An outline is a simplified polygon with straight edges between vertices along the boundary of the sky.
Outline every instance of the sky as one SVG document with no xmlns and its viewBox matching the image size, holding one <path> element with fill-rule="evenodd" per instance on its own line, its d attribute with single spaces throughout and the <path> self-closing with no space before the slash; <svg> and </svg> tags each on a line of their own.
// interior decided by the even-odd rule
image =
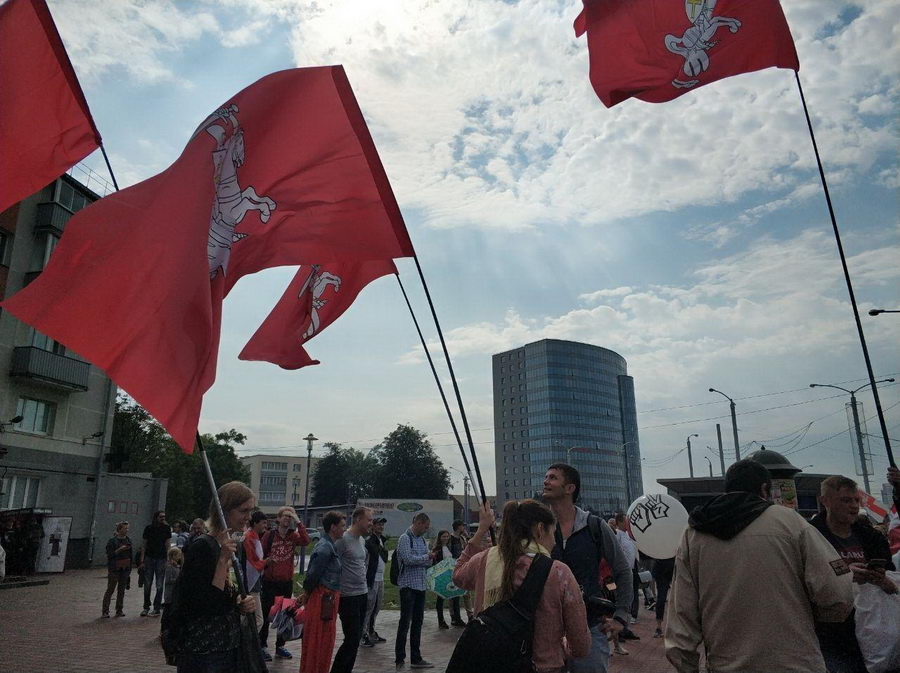
<svg viewBox="0 0 900 673">
<path fill-rule="evenodd" d="M 584 341 L 621 353 L 635 382 L 644 489 L 660 493 L 656 479 L 689 475 L 684 440 L 692 433 L 696 473 L 719 468 L 714 424 L 721 422 L 728 464 L 734 457 L 728 401 L 707 391 L 712 386 L 736 399 L 742 456 L 765 443 L 810 472 L 854 474 L 844 394 L 809 383 L 862 387 L 867 376 L 793 71 L 772 69 L 722 80 L 659 106 L 632 99 L 606 110 L 589 86 L 587 42 L 571 30 L 580 1 L 246 0 L 175 2 L 51 0 L 49 4 L 122 187 L 149 178 L 172 163 L 199 122 L 236 92 L 271 72 L 298 66 L 344 64 L 401 208 L 444 328 L 489 495 L 494 492 L 491 354 L 545 338 Z M 460 493 L 462 460 L 395 278 L 381 278 L 366 289 L 346 314 L 306 347 L 323 364 L 290 373 L 267 363 L 240 362 L 236 356 L 283 292 L 295 269 L 281 267 L 242 279 L 225 302 L 217 381 L 204 400 L 201 431 L 215 432 L 234 427 L 248 436 L 245 453 L 305 454 L 305 435 L 366 450 L 403 422 L 428 433 Z M 900 242 L 897 126 L 900 2 L 896 0 L 786 0 L 783 5 L 800 56 L 800 74 L 820 148 L 877 378 L 898 377 L 898 384 L 879 387 L 888 426 L 900 437 L 900 314 L 866 315 L 869 308 L 900 309 Z M 423 292 L 411 259 L 396 262 L 449 388 Z M 887 462 L 870 392 L 860 395 L 879 485 Z M 96 152 L 84 164 L 104 176 L 103 161 Z"/>
</svg>

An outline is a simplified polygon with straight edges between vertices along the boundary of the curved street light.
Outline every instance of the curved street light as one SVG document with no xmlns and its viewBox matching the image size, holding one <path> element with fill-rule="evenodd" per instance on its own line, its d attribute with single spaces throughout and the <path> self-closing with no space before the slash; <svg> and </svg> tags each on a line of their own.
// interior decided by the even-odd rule
<svg viewBox="0 0 900 673">
<path fill-rule="evenodd" d="M 872 309 L 867 312 L 871 316 L 876 316 L 883 313 L 900 313 L 900 310 L 873 309 Z"/>
<path fill-rule="evenodd" d="M 713 475 L 713 469 L 711 460 L 706 456 L 703 457 L 707 460 L 709 467 L 709 475 L 712 479 Z"/>
<path fill-rule="evenodd" d="M 694 474 L 692 460 L 691 445 L 691 441 L 690 441 L 692 437 L 699 437 L 699 435 L 695 433 L 689 435 L 686 439 L 686 445 L 688 454 L 689 462 L 689 467 L 690 477 L 693 478 Z"/>
<path fill-rule="evenodd" d="M 707 390 L 712 393 L 718 393 L 730 401 L 730 411 L 732 420 L 733 432 L 733 437 L 735 452 L 735 460 L 737 461 L 741 460 L 740 453 L 738 435 L 736 420 L 736 406 L 734 400 L 723 392 L 711 387 Z"/>
<path fill-rule="evenodd" d="M 872 381 L 852 390 L 830 384 L 809 384 L 809 388 L 824 387 L 828 387 L 840 390 L 851 395 L 851 404 L 854 426 L 857 442 L 860 464 L 866 492 L 870 492 L 870 486 L 861 429 L 856 399 L 856 393 L 872 385 Z M 887 378 L 873 383 L 893 383 L 895 378 Z"/>
</svg>

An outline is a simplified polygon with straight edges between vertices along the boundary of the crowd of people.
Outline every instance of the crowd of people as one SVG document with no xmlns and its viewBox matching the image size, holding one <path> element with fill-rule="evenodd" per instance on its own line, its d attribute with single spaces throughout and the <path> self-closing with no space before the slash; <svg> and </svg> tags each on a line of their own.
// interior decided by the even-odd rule
<svg viewBox="0 0 900 673">
<path fill-rule="evenodd" d="M 725 476 L 725 492 L 694 510 L 674 558 L 652 560 L 640 554 L 623 513 L 606 521 L 577 506 L 581 484 L 578 470 L 561 462 L 546 469 L 542 499 L 506 502 L 494 545 L 495 514 L 487 504 L 480 509 L 478 529 L 469 538 L 461 520 L 426 541 L 431 519 L 420 511 L 397 541 L 391 579 L 399 589 L 400 617 L 394 637 L 395 668 L 432 668 L 421 651 L 428 568 L 454 558 L 453 583 L 466 594 L 435 604 L 438 628 L 464 627 L 497 606 L 520 600 L 517 590 L 540 574 L 529 656 L 537 673 L 606 673 L 611 655 L 628 655 L 622 641 L 639 638 L 629 627 L 637 620 L 642 590 L 645 608 L 656 612 L 656 638 L 663 638 L 666 656 L 676 672 L 697 673 L 703 649 L 707 669 L 723 672 L 770 670 L 788 673 L 866 673 L 864 646 L 856 637 L 853 584 L 869 585 L 890 596 L 899 590 L 889 575 L 900 558 L 900 542 L 861 516 L 858 485 L 847 477 L 833 476 L 821 482 L 821 512 L 808 522 L 793 509 L 772 504 L 770 475 L 764 465 L 749 459 L 732 464 Z M 210 519 L 170 527 L 161 511 L 144 530 L 139 553 L 135 553 L 128 522 L 120 522 L 106 546 L 108 579 L 101 615 L 109 618 L 112 595 L 116 595 L 115 615 L 121 616 L 134 560 L 142 571 L 145 616 L 163 615 L 163 634 L 177 643 L 177 673 L 214 673 L 239 670 L 248 644 L 241 624 L 250 623 L 251 638 L 261 659 L 272 661 L 268 648 L 270 610 L 280 600 L 296 597 L 304 612 L 300 673 L 351 673 L 359 650 L 388 642 L 376 629 L 389 560 L 385 521 L 368 508 L 326 513 L 298 593 L 294 585 L 296 547 L 309 544 L 310 536 L 291 506 L 280 509 L 270 530 L 268 517 L 257 509 L 254 492 L 238 481 L 218 489 L 225 521 L 211 503 Z M 479 671 L 459 644 L 450 665 L 453 671 Z M 276 637 L 274 658 L 291 659 L 280 630 Z M 888 474 L 898 501 L 900 472 L 891 467 Z M 338 619 L 344 639 L 335 653 Z M 231 571 L 234 558 L 239 558 L 240 574 Z"/>
</svg>

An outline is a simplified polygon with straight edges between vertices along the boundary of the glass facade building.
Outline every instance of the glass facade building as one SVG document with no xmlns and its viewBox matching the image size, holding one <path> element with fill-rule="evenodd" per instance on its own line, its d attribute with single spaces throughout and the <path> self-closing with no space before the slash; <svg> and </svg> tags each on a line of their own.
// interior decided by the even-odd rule
<svg viewBox="0 0 900 673">
<path fill-rule="evenodd" d="M 495 450 L 498 500 L 520 499 L 540 494 L 546 467 L 555 462 L 568 462 L 579 470 L 582 481 L 579 505 L 605 515 L 625 508 L 643 492 L 633 378 L 627 375 L 626 361 L 615 352 L 598 346 L 561 340 L 546 339 L 492 357 L 494 406 Z"/>
</svg>

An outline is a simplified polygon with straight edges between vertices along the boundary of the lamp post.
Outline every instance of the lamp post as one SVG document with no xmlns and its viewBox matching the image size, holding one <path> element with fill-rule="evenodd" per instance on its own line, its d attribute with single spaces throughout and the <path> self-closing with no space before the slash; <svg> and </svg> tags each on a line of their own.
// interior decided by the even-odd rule
<svg viewBox="0 0 900 673">
<path fill-rule="evenodd" d="M 829 384 L 810 384 L 810 388 L 821 387 L 829 387 L 837 389 L 850 394 L 853 420 L 857 443 L 860 463 L 866 492 L 870 494 L 870 485 L 869 481 L 862 436 L 856 399 L 856 393 L 872 385 L 871 382 L 852 390 Z M 896 380 L 892 378 L 887 378 L 874 383 L 891 383 Z"/>
<path fill-rule="evenodd" d="M 465 523 L 466 531 L 468 534 L 469 520 L 469 503 L 468 498 L 470 478 L 468 474 L 457 468 L 451 466 L 447 466 L 461 474 L 463 478 L 464 494 L 463 510 L 464 512 L 463 516 Z"/>
<path fill-rule="evenodd" d="M 900 313 L 900 310 L 873 309 L 868 312 L 870 316 L 876 316 L 883 313 Z"/>
<path fill-rule="evenodd" d="M 728 399 L 730 403 L 730 408 L 733 430 L 733 437 L 735 452 L 735 457 L 736 461 L 741 460 L 740 455 L 738 435 L 736 420 L 736 406 L 734 400 L 723 392 L 713 388 L 709 388 L 709 392 L 714 392 L 722 395 Z"/>
<path fill-rule="evenodd" d="M 707 456 L 703 457 L 707 460 L 709 467 L 709 476 L 713 478 L 713 469 L 711 461 Z"/>
<path fill-rule="evenodd" d="M 311 456 L 313 448 L 313 442 L 318 440 L 311 432 L 304 439 L 307 443 L 307 467 L 305 488 L 304 497 L 304 509 L 303 520 L 304 526 L 308 529 L 310 524 L 309 519 L 309 490 L 311 467 Z M 301 547 L 301 571 L 305 574 L 306 568 L 305 564 L 306 554 L 306 547 Z M 295 478 L 295 490 L 297 480 Z"/>
<path fill-rule="evenodd" d="M 700 437 L 695 433 L 690 435 L 686 439 L 686 445 L 688 453 L 690 477 L 693 478 L 694 474 L 692 461 L 691 442 L 691 437 Z"/>
</svg>

